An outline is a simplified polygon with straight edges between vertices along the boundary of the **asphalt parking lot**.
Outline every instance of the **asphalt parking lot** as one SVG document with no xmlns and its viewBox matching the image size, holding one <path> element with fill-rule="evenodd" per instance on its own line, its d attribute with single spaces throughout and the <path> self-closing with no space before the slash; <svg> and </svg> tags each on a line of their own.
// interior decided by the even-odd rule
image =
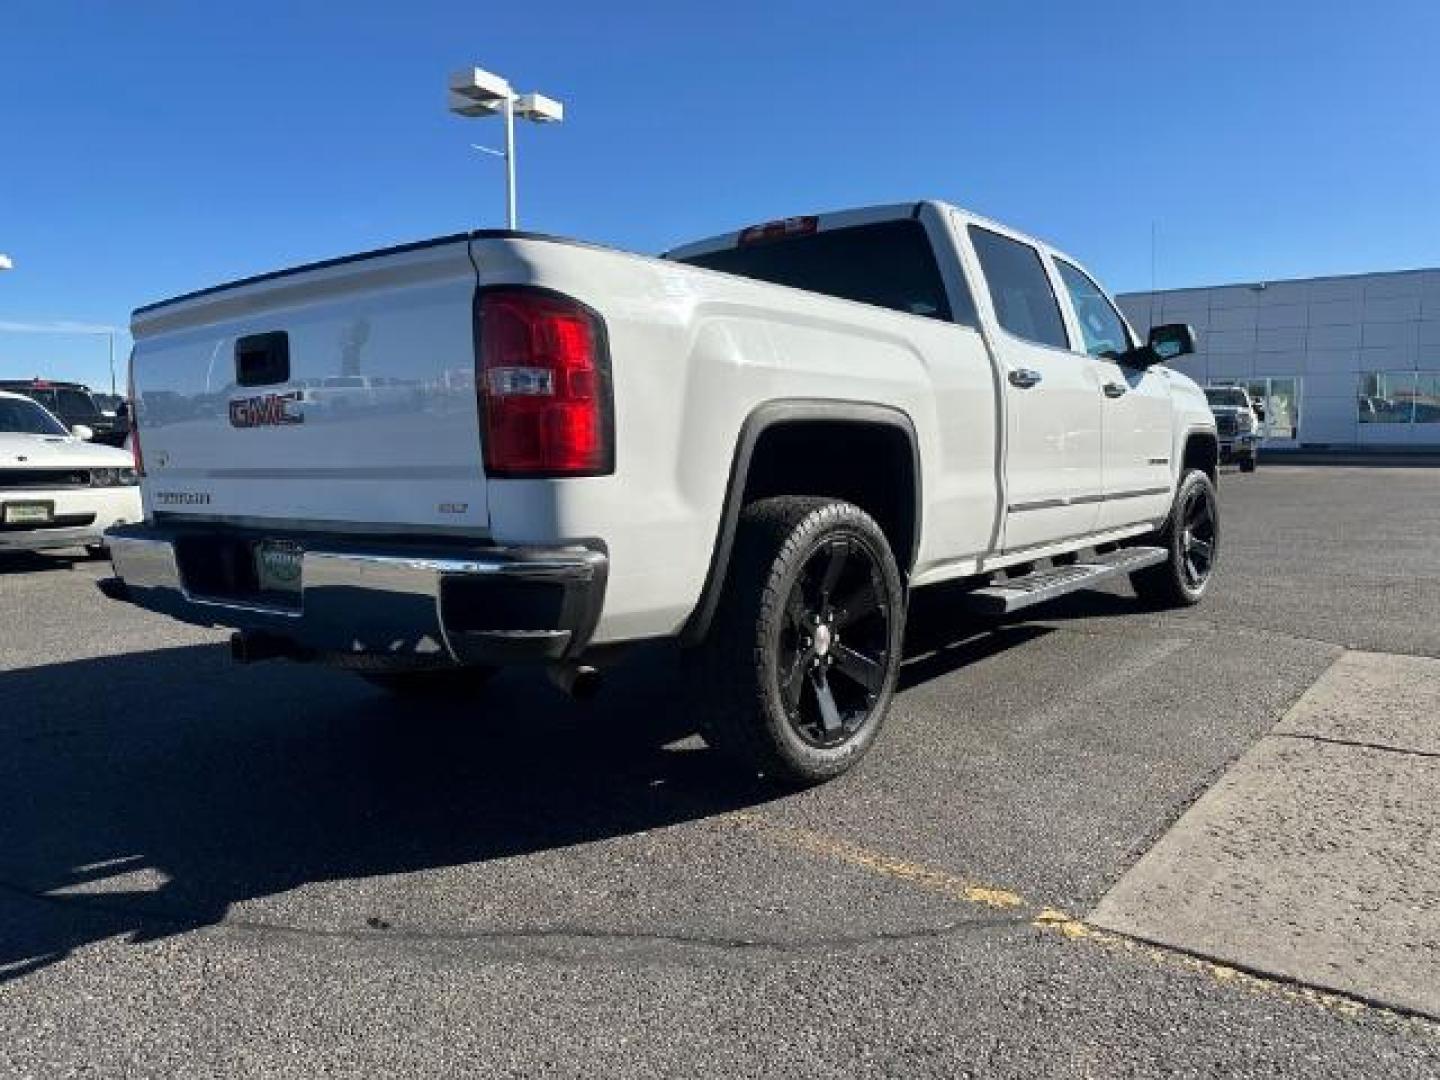
<svg viewBox="0 0 1440 1080">
<path fill-rule="evenodd" d="M 637 657 L 592 704 L 569 703 L 540 680 L 505 674 L 474 704 L 399 705 L 344 674 L 278 664 L 232 667 L 220 633 L 189 629 L 99 598 L 103 564 L 32 556 L 0 568 L 0 1075 L 202 1073 L 283 1076 L 465 1073 L 490 1076 L 1435 1075 L 1440 1071 L 1440 850 L 1440 743 L 1427 661 L 1440 652 L 1440 470 L 1285 466 L 1223 476 L 1224 566 L 1206 605 L 1181 614 L 1140 611 L 1125 587 L 1080 596 L 1005 626 L 948 619 L 942 594 L 917 605 L 900 692 L 882 743 L 857 773 L 818 790 L 783 796 L 735 777 L 687 729 L 683 689 L 665 655 Z"/>
</svg>

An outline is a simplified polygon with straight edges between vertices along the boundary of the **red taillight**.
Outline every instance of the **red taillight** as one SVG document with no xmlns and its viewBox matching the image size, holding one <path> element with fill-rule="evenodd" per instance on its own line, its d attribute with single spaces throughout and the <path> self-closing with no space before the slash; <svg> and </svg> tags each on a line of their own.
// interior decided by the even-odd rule
<svg viewBox="0 0 1440 1080">
<path fill-rule="evenodd" d="M 815 233 L 818 228 L 818 217 L 813 215 L 782 219 L 748 227 L 740 232 L 736 246 L 744 246 L 774 240 Z"/>
<path fill-rule="evenodd" d="M 143 457 L 141 445 L 137 404 L 137 396 L 135 390 L 133 353 L 128 363 L 128 384 L 127 388 L 129 431 L 134 467 L 137 477 L 144 477 Z"/>
<path fill-rule="evenodd" d="M 477 303 L 477 393 L 484 425 L 484 459 L 487 473 L 494 476 L 569 476 L 606 474 L 614 467 L 608 359 L 603 324 L 592 310 L 565 296 L 530 288 L 502 288 L 481 291 Z"/>
</svg>

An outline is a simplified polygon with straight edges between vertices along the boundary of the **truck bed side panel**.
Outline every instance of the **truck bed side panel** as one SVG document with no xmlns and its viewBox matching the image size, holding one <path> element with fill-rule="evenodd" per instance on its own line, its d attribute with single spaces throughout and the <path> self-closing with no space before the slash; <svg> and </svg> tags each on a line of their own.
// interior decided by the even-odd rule
<svg viewBox="0 0 1440 1080">
<path fill-rule="evenodd" d="M 617 446 L 614 476 L 558 481 L 494 480 L 489 485 L 492 530 L 500 543 L 539 543 L 603 538 L 611 558 L 605 610 L 596 641 L 671 634 L 684 623 L 701 592 L 719 527 L 731 462 L 742 426 L 753 409 L 772 400 L 827 398 L 889 405 L 908 413 L 919 435 L 925 508 L 917 572 L 960 555 L 984 552 L 996 515 L 994 386 L 990 361 L 977 332 L 951 324 L 687 266 L 598 249 L 524 240 L 476 240 L 472 248 L 482 284 L 517 282 L 545 286 L 573 296 L 605 314 L 610 342 L 615 392 Z"/>
</svg>

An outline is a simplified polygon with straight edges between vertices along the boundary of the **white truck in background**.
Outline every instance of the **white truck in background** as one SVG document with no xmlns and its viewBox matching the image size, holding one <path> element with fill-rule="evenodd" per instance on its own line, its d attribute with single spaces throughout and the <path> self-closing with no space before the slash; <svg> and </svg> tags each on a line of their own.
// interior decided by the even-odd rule
<svg viewBox="0 0 1440 1080">
<path fill-rule="evenodd" d="M 1216 422 L 1221 464 L 1236 463 L 1242 472 L 1254 472 L 1258 466 L 1259 450 L 1263 441 L 1262 424 L 1264 417 L 1263 405 L 1252 399 L 1246 387 L 1230 384 L 1205 387 L 1204 392 Z"/>
<path fill-rule="evenodd" d="M 586 684 L 628 642 L 678 637 L 693 673 L 706 740 L 781 783 L 813 783 L 842 773 L 875 742 L 896 686 L 909 590 L 945 581 L 963 583 L 957 605 L 1002 614 L 1123 573 L 1152 602 L 1191 605 L 1206 593 L 1219 551 L 1216 426 L 1201 389 L 1163 362 L 1195 347 L 1188 326 L 1160 326 L 1141 343 L 1111 300 L 1077 262 L 1039 241 L 941 202 L 925 201 L 774 221 L 649 258 L 543 235 L 483 230 L 266 274 L 136 310 L 131 381 L 146 520 L 109 532 L 116 577 L 101 584 L 108 595 L 193 622 L 231 627 L 237 659 L 284 657 L 345 666 L 397 692 L 475 681 L 504 664 L 543 663 L 563 685 Z M 402 405 L 381 411 L 310 408 L 304 387 L 354 372 L 410 387 Z"/>
</svg>

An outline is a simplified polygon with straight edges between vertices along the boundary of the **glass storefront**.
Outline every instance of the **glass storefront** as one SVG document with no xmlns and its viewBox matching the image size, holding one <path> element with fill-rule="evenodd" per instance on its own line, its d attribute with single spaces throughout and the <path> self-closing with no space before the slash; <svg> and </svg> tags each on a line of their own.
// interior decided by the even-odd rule
<svg viewBox="0 0 1440 1080">
<path fill-rule="evenodd" d="M 1422 424 L 1440 424 L 1440 371 L 1380 371 L 1360 373 L 1357 402 L 1358 421 L 1362 424 L 1405 425 Z"/>
<path fill-rule="evenodd" d="M 1297 377 L 1282 376 L 1278 377 L 1257 377 L 1244 382 L 1252 400 L 1262 405 L 1265 414 L 1259 429 L 1267 442 L 1272 445 L 1298 442 L 1300 435 L 1300 404 L 1301 380 Z"/>
</svg>

